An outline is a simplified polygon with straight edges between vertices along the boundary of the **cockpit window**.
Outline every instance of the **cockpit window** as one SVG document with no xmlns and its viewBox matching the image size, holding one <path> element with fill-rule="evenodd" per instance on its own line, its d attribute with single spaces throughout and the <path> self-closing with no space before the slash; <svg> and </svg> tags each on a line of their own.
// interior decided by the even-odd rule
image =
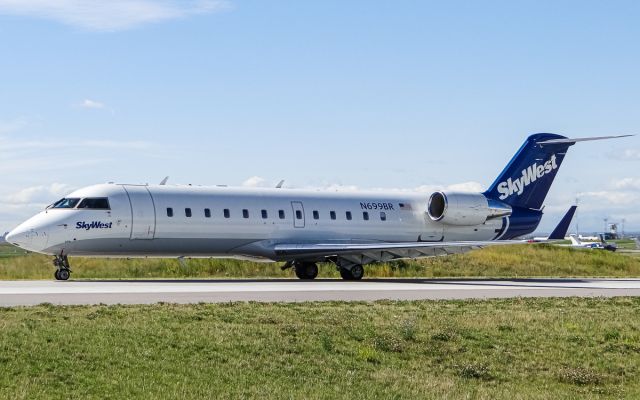
<svg viewBox="0 0 640 400">
<path fill-rule="evenodd" d="M 63 198 L 52 205 L 50 208 L 55 208 L 66 209 L 73 208 L 79 203 L 80 199 L 78 198 Z"/>
<path fill-rule="evenodd" d="M 82 209 L 91 209 L 108 210 L 110 209 L 108 199 L 106 198 L 84 198 L 80 203 L 77 208 Z"/>
</svg>

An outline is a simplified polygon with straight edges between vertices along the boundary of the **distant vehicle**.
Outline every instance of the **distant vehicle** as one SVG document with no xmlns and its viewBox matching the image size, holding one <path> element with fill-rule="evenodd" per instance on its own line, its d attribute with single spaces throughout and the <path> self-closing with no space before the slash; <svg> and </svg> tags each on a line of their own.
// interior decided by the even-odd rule
<svg viewBox="0 0 640 400">
<path fill-rule="evenodd" d="M 460 253 L 490 245 L 524 243 L 515 239 L 535 231 L 543 214 L 543 202 L 569 147 L 577 142 L 612 138 L 621 136 L 571 139 L 555 134 L 541 133 L 529 136 L 488 190 L 482 193 L 466 193 L 438 191 L 431 194 L 390 191 L 343 193 L 282 189 L 113 184 L 95 185 L 75 191 L 17 227 L 8 234 L 7 241 L 25 249 L 54 256 L 55 278 L 63 281 L 70 277 L 69 256 L 123 257 L 221 257 L 285 262 L 284 268 L 292 267 L 299 279 L 314 279 L 318 273 L 317 263 L 329 261 L 335 264 L 344 280 L 359 280 L 365 275 L 363 265 L 397 259 L 427 257 Z"/>
<path fill-rule="evenodd" d="M 596 249 L 612 251 L 617 251 L 617 245 L 613 243 L 608 243 L 604 238 L 604 236 L 600 236 L 601 240 L 598 242 L 584 242 L 579 239 L 574 235 L 570 235 L 571 247 L 575 247 L 592 249 Z"/>
</svg>

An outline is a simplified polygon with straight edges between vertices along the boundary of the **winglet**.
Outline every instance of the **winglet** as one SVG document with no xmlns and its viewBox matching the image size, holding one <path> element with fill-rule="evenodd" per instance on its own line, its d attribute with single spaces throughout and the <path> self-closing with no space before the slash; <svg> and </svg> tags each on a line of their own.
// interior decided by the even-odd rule
<svg viewBox="0 0 640 400">
<path fill-rule="evenodd" d="M 286 180 L 281 180 L 276 186 L 276 188 L 280 189 L 281 188 L 282 188 L 285 181 Z"/>
<path fill-rule="evenodd" d="M 160 183 L 159 185 L 166 185 L 167 182 L 169 178 L 169 176 L 166 176 Z"/>
<path fill-rule="evenodd" d="M 575 205 L 570 207 L 568 211 L 564 216 L 556 227 L 550 235 L 549 234 L 548 240 L 560 240 L 564 239 L 566 235 L 573 217 L 578 206 Z"/>
<path fill-rule="evenodd" d="M 634 135 L 629 134 L 625 135 L 609 136 L 597 137 L 575 138 L 566 138 L 552 139 L 535 142 L 542 146 L 546 145 L 559 144 L 574 144 L 577 142 L 590 141 L 611 139 L 627 137 L 636 136 Z"/>
</svg>

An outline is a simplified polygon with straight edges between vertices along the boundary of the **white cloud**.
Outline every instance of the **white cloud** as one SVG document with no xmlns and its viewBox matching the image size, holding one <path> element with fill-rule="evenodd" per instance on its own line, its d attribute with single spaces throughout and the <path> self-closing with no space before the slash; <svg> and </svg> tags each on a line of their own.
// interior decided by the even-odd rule
<svg viewBox="0 0 640 400">
<path fill-rule="evenodd" d="M 85 99 L 80 103 L 80 107 L 84 108 L 93 109 L 101 109 L 105 107 L 103 103 L 89 99 Z"/>
<path fill-rule="evenodd" d="M 613 182 L 612 186 L 616 189 L 623 190 L 640 190 L 640 178 L 623 178 Z"/>
<path fill-rule="evenodd" d="M 93 31 L 112 31 L 125 30 L 141 25 L 186 17 L 190 15 L 208 13 L 230 7 L 226 0 L 75 0 L 0 0 L 0 13 L 14 15 L 33 17 L 51 20 Z"/>
<path fill-rule="evenodd" d="M 247 187 L 264 187 L 266 182 L 264 178 L 258 176 L 254 176 L 249 178 L 242 183 L 242 186 Z"/>
<path fill-rule="evenodd" d="M 20 130 L 27 126 L 28 123 L 26 119 L 22 118 L 19 118 L 14 120 L 8 121 L 0 121 L 0 134 L 5 134 L 15 132 Z"/>
<path fill-rule="evenodd" d="M 640 194 L 631 192 L 619 191 L 594 191 L 590 192 L 577 193 L 581 199 L 584 197 L 589 197 L 594 198 L 606 205 L 606 209 L 609 209 L 613 206 L 626 206 L 636 204 L 640 199 Z"/>
<path fill-rule="evenodd" d="M 629 160 L 640 160 L 640 149 L 626 149 L 623 153 L 622 155 L 622 159 Z"/>
<path fill-rule="evenodd" d="M 70 185 L 58 183 L 54 183 L 49 185 L 43 185 L 28 187 L 7 195 L 3 196 L 3 203 L 15 205 L 28 205 L 49 203 L 73 191 L 74 188 Z"/>
</svg>

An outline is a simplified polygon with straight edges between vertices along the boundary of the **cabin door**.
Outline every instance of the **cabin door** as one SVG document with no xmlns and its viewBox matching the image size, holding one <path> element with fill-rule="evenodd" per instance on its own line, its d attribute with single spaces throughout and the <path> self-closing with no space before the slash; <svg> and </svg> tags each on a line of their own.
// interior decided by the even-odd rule
<svg viewBox="0 0 640 400">
<path fill-rule="evenodd" d="M 294 201 L 292 202 L 291 202 L 293 213 L 294 223 L 294 227 L 297 228 L 304 228 L 305 226 L 305 219 L 304 210 L 302 202 Z"/>
<path fill-rule="evenodd" d="M 154 239 L 156 227 L 156 212 L 154 203 L 151 194 L 146 186 L 123 185 L 127 193 L 131 207 L 132 215 L 131 232 L 130 239 L 135 240 L 147 240 Z"/>
</svg>

